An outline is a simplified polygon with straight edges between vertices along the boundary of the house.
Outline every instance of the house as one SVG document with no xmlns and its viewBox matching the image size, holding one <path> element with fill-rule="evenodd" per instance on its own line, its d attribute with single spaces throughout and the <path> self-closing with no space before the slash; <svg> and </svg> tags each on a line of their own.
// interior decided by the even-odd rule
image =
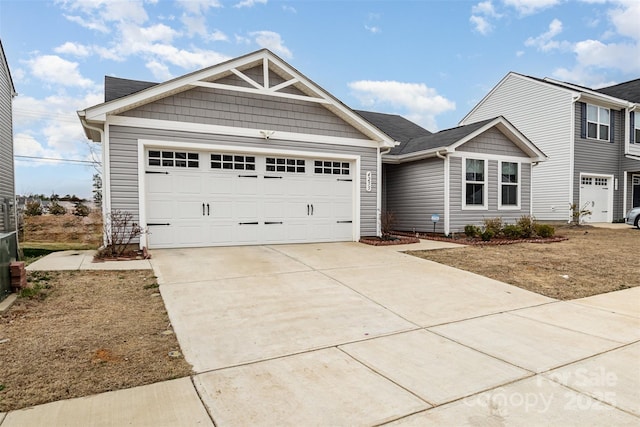
<svg viewBox="0 0 640 427">
<path fill-rule="evenodd" d="M 571 216 L 570 205 L 592 212 L 584 219 L 589 222 L 610 222 L 622 219 L 630 207 L 640 206 L 640 124 L 640 79 L 596 90 L 547 78 L 542 79 L 510 72 L 459 122 L 463 125 L 501 115 L 507 119 L 548 156 L 549 160 L 536 167 L 533 172 L 532 197 L 533 214 L 540 220 L 569 220 Z"/>
<path fill-rule="evenodd" d="M 105 102 L 78 112 L 87 137 L 103 145 L 103 213 L 120 210 L 132 213 L 136 222 L 150 231 L 139 240 L 140 247 L 158 248 L 340 241 L 357 241 L 360 237 L 380 235 L 379 215 L 381 210 L 381 152 L 396 145 L 394 140 L 270 51 L 262 50 L 159 84 L 112 78 L 105 79 Z"/>
<path fill-rule="evenodd" d="M 406 231 L 434 231 L 446 234 L 462 232 L 467 224 L 481 225 L 485 219 L 500 217 L 506 222 L 515 223 L 522 215 L 531 215 L 531 173 L 538 163 L 546 160 L 546 156 L 505 118 L 498 117 L 434 133 L 418 127 L 400 116 L 360 111 L 361 115 L 381 129 L 399 140 L 401 144 L 383 155 L 383 210 L 394 215 L 395 229 Z"/>
<path fill-rule="evenodd" d="M 4 49 L 0 40 L 0 300 L 4 299 L 11 291 L 10 284 L 9 263 L 17 258 L 17 226 L 15 206 L 15 182 L 13 148 L 12 100 L 17 94 L 11 76 Z"/>
</svg>

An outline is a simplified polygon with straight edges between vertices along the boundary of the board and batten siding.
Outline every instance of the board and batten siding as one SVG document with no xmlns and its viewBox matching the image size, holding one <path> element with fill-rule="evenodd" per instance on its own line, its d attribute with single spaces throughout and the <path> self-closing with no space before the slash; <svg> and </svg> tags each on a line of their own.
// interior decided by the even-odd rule
<svg viewBox="0 0 640 427">
<path fill-rule="evenodd" d="M 224 90 L 199 87 L 176 94 L 122 113 L 123 116 L 179 122 L 184 122 L 266 130 L 351 138 L 367 140 L 368 138 L 320 104 L 296 99 L 281 98 Z M 234 85 L 241 86 L 239 82 L 231 81 Z M 223 83 L 225 79 L 232 79 L 228 77 L 219 81 Z"/>
<path fill-rule="evenodd" d="M 581 174 L 595 174 L 610 175 L 622 182 L 621 160 L 623 156 L 624 144 L 624 136 L 623 115 L 621 111 L 610 109 L 614 119 L 613 134 L 610 134 L 610 141 L 605 141 L 581 137 L 582 118 L 581 105 L 578 101 L 575 105 L 575 142 L 574 155 L 575 161 L 573 182 L 574 190 L 574 203 L 579 204 L 580 198 Z M 613 209 L 612 216 L 613 220 L 619 219 L 624 216 L 622 204 L 623 193 L 622 186 L 618 185 L 618 190 L 613 189 Z M 614 186 L 614 182 L 610 182 L 611 186 Z"/>
<path fill-rule="evenodd" d="M 383 164 L 383 173 L 385 185 L 385 211 L 393 214 L 395 220 L 394 229 L 401 231 L 413 231 L 432 232 L 434 227 L 430 217 L 434 214 L 438 214 L 440 218 L 435 231 L 444 234 L 444 160 L 433 158 L 402 164 Z"/>
<path fill-rule="evenodd" d="M 526 77 L 510 74 L 465 119 L 463 125 L 502 115 L 548 156 L 548 160 L 535 167 L 533 177 L 533 213 L 538 220 L 569 220 L 569 211 L 570 193 L 573 183 L 570 168 L 571 163 L 572 129 L 572 116 L 573 100 L 570 92 Z"/>
<path fill-rule="evenodd" d="M 0 61 L 0 233 L 4 233 L 16 231 L 15 216 L 15 182 L 13 156 L 12 101 L 12 87 L 10 77 L 2 63 Z"/>
<path fill-rule="evenodd" d="M 451 156 L 450 161 L 450 231 L 454 233 L 464 232 L 464 225 L 472 224 L 479 226 L 483 225 L 484 220 L 499 217 L 506 223 L 514 223 L 524 215 L 530 215 L 530 204 L 531 164 L 527 162 L 520 163 L 520 189 L 521 202 L 520 209 L 516 210 L 499 209 L 500 185 L 499 160 L 488 159 L 488 180 L 487 185 L 488 209 L 464 210 L 463 189 L 464 182 L 463 173 L 463 158 Z M 466 158 L 474 158 L 470 152 Z"/>
<path fill-rule="evenodd" d="M 225 145 L 239 148 L 265 148 L 265 139 L 176 131 L 147 129 L 110 125 L 109 130 L 109 159 L 111 166 L 110 180 L 111 190 L 111 209 L 128 211 L 134 214 L 135 221 L 139 221 L 138 164 L 138 139 L 145 139 L 172 142 Z M 350 147 L 327 144 L 272 140 L 268 140 L 268 148 L 276 150 L 293 150 L 326 153 L 356 155 L 360 156 L 360 236 L 375 236 L 377 231 L 377 188 L 379 180 L 377 174 L 377 148 Z M 366 174 L 369 170 L 372 175 L 372 191 L 366 192 Z"/>
</svg>

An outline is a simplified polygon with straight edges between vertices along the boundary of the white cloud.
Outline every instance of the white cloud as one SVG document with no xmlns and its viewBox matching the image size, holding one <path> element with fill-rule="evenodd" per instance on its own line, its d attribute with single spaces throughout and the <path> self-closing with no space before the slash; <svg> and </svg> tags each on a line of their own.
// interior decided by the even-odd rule
<svg viewBox="0 0 640 427">
<path fill-rule="evenodd" d="M 216 29 L 209 36 L 210 39 L 214 41 L 228 41 L 229 39 L 227 35 L 221 31 Z"/>
<path fill-rule="evenodd" d="M 145 64 L 146 68 L 150 70 L 154 76 L 158 81 L 164 81 L 169 80 L 173 77 L 169 70 L 167 65 L 156 61 L 150 61 Z"/>
<path fill-rule="evenodd" d="M 481 16 L 473 15 L 470 17 L 470 21 L 473 25 L 475 30 L 481 34 L 486 35 L 492 31 L 493 27 L 488 21 L 487 19 Z"/>
<path fill-rule="evenodd" d="M 385 106 L 402 109 L 408 118 L 432 130 L 437 129 L 435 116 L 450 110 L 455 110 L 455 103 L 438 94 L 436 90 L 421 83 L 409 83 L 394 81 L 375 81 L 366 80 L 352 82 L 348 85 L 362 105 L 368 108 L 380 108 Z"/>
<path fill-rule="evenodd" d="M 616 68 L 625 73 L 632 74 L 636 74 L 640 73 L 640 44 L 622 43 L 615 43 L 605 44 L 597 40 L 586 40 L 577 43 L 574 48 L 578 65 L 583 66 L 597 68 Z"/>
<path fill-rule="evenodd" d="M 535 47 L 544 52 L 562 48 L 566 49 L 570 47 L 569 43 L 565 41 L 557 41 L 552 39 L 563 31 L 563 26 L 561 21 L 557 19 L 553 19 L 548 28 L 548 31 L 536 37 L 529 37 L 525 42 L 525 46 Z"/>
<path fill-rule="evenodd" d="M 222 8 L 223 6 L 219 0 L 177 0 L 177 4 L 182 7 L 188 12 L 195 15 L 202 14 L 206 12 L 211 8 Z"/>
<path fill-rule="evenodd" d="M 74 86 L 87 88 L 95 85 L 91 80 L 83 77 L 78 69 L 78 63 L 65 60 L 56 55 L 41 55 L 27 62 L 31 70 L 31 74 L 40 79 L 48 83 L 55 84 L 59 84 L 65 86 Z"/>
<path fill-rule="evenodd" d="M 374 34 L 380 33 L 381 31 L 380 27 L 376 26 L 371 26 L 365 25 L 364 28 L 368 31 Z"/>
<path fill-rule="evenodd" d="M 637 41 L 640 41 L 640 1 L 634 0 L 627 0 L 625 1 L 620 1 L 618 6 L 614 9 L 610 10 L 608 14 L 611 21 L 620 35 L 625 36 Z"/>
<path fill-rule="evenodd" d="M 128 22 L 141 25 L 148 20 L 148 16 L 144 7 L 144 2 L 140 0 L 117 1 L 101 0 L 58 0 L 57 3 L 61 5 L 65 10 L 79 14 L 65 14 L 64 16 L 69 20 L 87 28 L 105 33 L 109 33 L 113 26 L 109 23 L 118 22 Z"/>
<path fill-rule="evenodd" d="M 272 31 L 258 31 L 252 32 L 249 35 L 253 37 L 256 44 L 262 48 L 268 49 L 278 54 L 283 56 L 288 59 L 291 59 L 293 56 L 292 52 L 285 46 L 280 34 Z"/>
<path fill-rule="evenodd" d="M 558 5 L 560 2 L 560 0 L 503 0 L 504 4 L 512 7 L 516 9 L 520 15 L 528 15 L 533 14 L 545 9 Z"/>
<path fill-rule="evenodd" d="M 238 8 L 248 7 L 252 7 L 257 4 L 266 4 L 268 0 L 243 0 L 238 3 L 233 6 L 233 7 Z"/>
<path fill-rule="evenodd" d="M 484 1 L 477 4 L 472 7 L 472 14 L 480 14 L 493 17 L 500 17 L 501 15 L 497 13 L 494 7 L 492 2 L 490 1 Z"/>
<path fill-rule="evenodd" d="M 283 11 L 295 14 L 297 13 L 297 11 L 293 6 L 287 5 L 282 5 L 282 9 Z"/>
<path fill-rule="evenodd" d="M 83 57 L 89 56 L 91 53 L 91 49 L 84 45 L 77 43 L 71 42 L 67 42 L 62 45 L 55 48 L 54 51 L 61 54 L 69 54 L 74 56 Z"/>
</svg>

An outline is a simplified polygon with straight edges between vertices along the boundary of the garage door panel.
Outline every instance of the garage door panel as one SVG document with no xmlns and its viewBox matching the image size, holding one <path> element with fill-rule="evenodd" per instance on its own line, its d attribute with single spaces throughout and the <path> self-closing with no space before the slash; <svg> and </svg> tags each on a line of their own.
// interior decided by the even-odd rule
<svg viewBox="0 0 640 427">
<path fill-rule="evenodd" d="M 255 156 L 255 170 L 237 170 L 224 167 L 226 161 L 223 155 L 221 168 L 209 168 L 208 162 L 200 162 L 200 168 L 181 169 L 157 166 L 150 168 L 169 172 L 146 174 L 146 200 L 147 222 L 152 223 L 168 223 L 172 225 L 152 230 L 148 241 L 150 247 L 175 247 L 272 243 L 296 243 L 345 240 L 351 240 L 353 235 L 353 183 L 348 176 L 332 173 L 318 173 L 311 166 L 313 160 L 306 160 L 306 164 L 291 170 L 266 170 L 266 158 Z M 211 153 L 200 153 L 201 157 L 208 158 Z"/>
</svg>

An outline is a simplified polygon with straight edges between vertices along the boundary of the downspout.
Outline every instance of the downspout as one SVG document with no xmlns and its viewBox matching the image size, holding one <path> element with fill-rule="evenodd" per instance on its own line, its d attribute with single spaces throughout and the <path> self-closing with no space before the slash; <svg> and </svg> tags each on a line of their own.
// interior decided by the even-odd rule
<svg viewBox="0 0 640 427">
<path fill-rule="evenodd" d="M 88 129 L 93 130 L 99 133 L 100 137 L 100 141 L 102 144 L 102 174 L 103 172 L 102 181 L 102 213 L 103 221 L 107 221 L 107 215 L 108 209 L 107 209 L 108 200 L 107 193 L 108 177 L 106 163 L 106 158 L 108 153 L 108 149 L 105 142 L 104 129 L 94 126 L 88 124 L 84 116 L 84 112 L 79 111 L 78 113 L 80 117 L 81 123 Z M 107 244 L 106 236 L 103 232 L 103 245 Z"/>
<path fill-rule="evenodd" d="M 435 153 L 437 157 L 443 160 L 444 172 L 444 234 L 448 236 L 450 233 L 450 170 L 449 172 L 450 166 L 449 157 L 445 155 L 449 152 L 445 150 L 442 155 L 439 151 Z"/>
</svg>

